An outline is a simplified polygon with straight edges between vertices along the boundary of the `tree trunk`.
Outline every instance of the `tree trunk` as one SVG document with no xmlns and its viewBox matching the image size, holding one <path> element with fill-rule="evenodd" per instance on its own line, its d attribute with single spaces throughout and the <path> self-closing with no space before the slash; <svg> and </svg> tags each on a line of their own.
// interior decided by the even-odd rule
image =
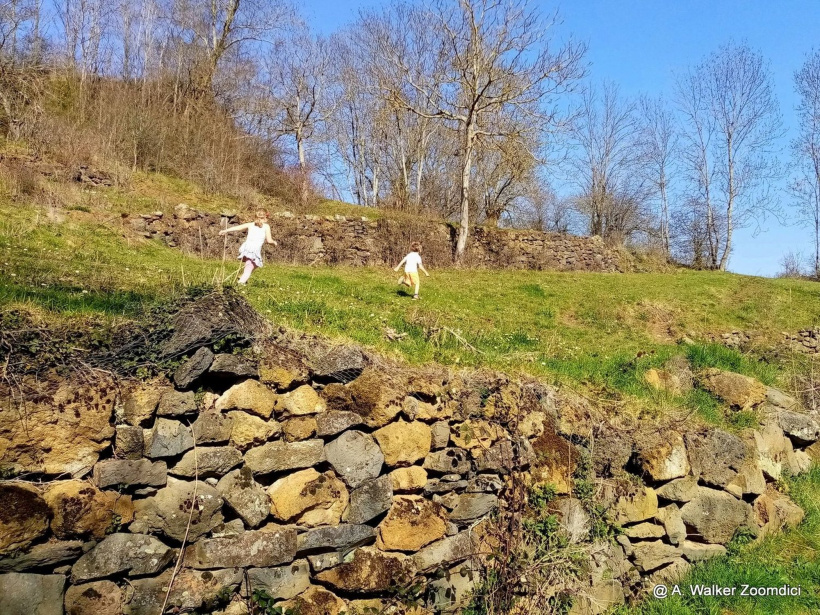
<svg viewBox="0 0 820 615">
<path fill-rule="evenodd" d="M 728 182 L 726 232 L 726 242 L 719 266 L 720 271 L 725 271 L 727 267 L 729 256 L 731 252 L 733 229 L 733 223 L 732 219 L 735 194 L 734 169 L 734 162 L 732 150 L 733 143 L 733 139 L 730 133 L 727 140 Z"/>
<path fill-rule="evenodd" d="M 465 130 L 464 153 L 464 157 L 462 169 L 460 203 L 461 215 L 455 257 L 456 264 L 460 265 L 462 263 L 469 233 L 469 200 L 470 178 L 472 166 L 472 157 L 475 137 L 473 131 L 474 129 L 471 123 L 468 123 Z"/>
</svg>

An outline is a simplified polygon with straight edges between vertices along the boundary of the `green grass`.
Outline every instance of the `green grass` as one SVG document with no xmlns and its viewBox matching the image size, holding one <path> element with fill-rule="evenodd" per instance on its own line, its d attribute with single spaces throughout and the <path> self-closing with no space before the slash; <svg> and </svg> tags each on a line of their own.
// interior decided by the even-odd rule
<svg viewBox="0 0 820 615">
<path fill-rule="evenodd" d="M 660 600 L 649 597 L 640 606 L 618 610 L 618 615 L 716 615 L 723 614 L 752 615 L 800 615 L 820 612 L 820 466 L 815 466 L 811 471 L 785 482 L 790 494 L 806 513 L 803 523 L 796 528 L 737 549 L 734 553 L 696 566 L 678 584 L 684 595 L 670 597 Z M 696 584 L 739 588 L 744 584 L 759 587 L 779 587 L 786 584 L 803 589 L 800 597 L 767 596 L 759 597 L 701 597 L 689 595 L 688 586 Z"/>
<path fill-rule="evenodd" d="M 579 382 L 606 395 L 657 396 L 643 381 L 643 373 L 677 354 L 686 354 L 695 368 L 717 366 L 752 375 L 771 385 L 777 381 L 777 368 L 704 341 L 705 335 L 735 329 L 754 330 L 763 342 L 777 342 L 781 333 L 820 323 L 820 285 L 805 281 L 775 280 L 711 272 L 616 274 L 441 270 L 422 280 L 422 301 L 414 302 L 395 283 L 396 274 L 389 268 L 309 268 L 275 264 L 275 251 L 265 267 L 256 271 L 244 292 L 253 305 L 274 321 L 294 328 L 354 341 L 413 363 L 438 362 L 451 365 L 480 366 L 527 373 L 550 380 Z M 0 306 L 22 303 L 62 314 L 100 313 L 115 316 L 132 316 L 195 285 L 218 284 L 237 269 L 237 261 L 205 261 L 130 234 L 127 228 L 113 222 L 95 223 L 84 212 L 61 223 L 50 222 L 41 211 L 0 204 Z M 696 344 L 678 343 L 685 334 L 701 340 Z M 702 401 L 696 392 L 686 403 L 698 407 Z M 392 342 L 386 334 L 394 332 L 401 338 Z"/>
</svg>

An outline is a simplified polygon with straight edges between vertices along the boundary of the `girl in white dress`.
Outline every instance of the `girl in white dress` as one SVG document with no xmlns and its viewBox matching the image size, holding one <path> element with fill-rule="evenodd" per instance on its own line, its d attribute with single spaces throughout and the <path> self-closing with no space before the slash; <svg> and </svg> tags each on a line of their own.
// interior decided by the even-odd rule
<svg viewBox="0 0 820 615">
<path fill-rule="evenodd" d="M 244 270 L 238 281 L 239 285 L 245 285 L 254 269 L 263 266 L 262 247 L 265 243 L 278 245 L 276 241 L 272 239 L 270 227 L 267 222 L 268 214 L 266 210 L 257 210 L 254 222 L 239 225 L 219 231 L 220 236 L 230 233 L 247 229 L 247 236 L 240 249 L 238 258 L 244 262 Z"/>
</svg>

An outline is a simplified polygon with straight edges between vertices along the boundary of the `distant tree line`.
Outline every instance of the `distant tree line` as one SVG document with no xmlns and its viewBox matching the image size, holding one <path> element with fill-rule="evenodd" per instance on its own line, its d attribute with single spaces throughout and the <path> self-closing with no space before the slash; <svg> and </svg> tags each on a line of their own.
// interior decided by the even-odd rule
<svg viewBox="0 0 820 615">
<path fill-rule="evenodd" d="M 544 12 L 527 0 L 444 0 L 394 1 L 361 13 L 354 22 L 326 37 L 315 33 L 290 3 L 271 0 L 0 0 L 0 126 L 8 139 L 22 139 L 82 158 L 108 155 L 135 169 L 162 170 L 194 179 L 215 190 L 254 190 L 306 200 L 314 187 L 329 196 L 451 220 L 458 224 L 457 259 L 464 252 L 472 224 L 519 226 L 599 235 L 611 243 L 643 246 L 693 267 L 727 269 L 737 229 L 761 226 L 770 215 L 781 216 L 789 204 L 814 235 L 811 275 L 820 275 L 820 51 L 811 52 L 793 77 L 799 100 L 799 128 L 788 155 L 778 149 L 784 135 L 770 67 L 761 54 L 744 43 L 729 42 L 678 75 L 666 96 L 629 98 L 615 84 L 590 81 L 585 47 L 561 31 L 557 14 Z"/>
</svg>

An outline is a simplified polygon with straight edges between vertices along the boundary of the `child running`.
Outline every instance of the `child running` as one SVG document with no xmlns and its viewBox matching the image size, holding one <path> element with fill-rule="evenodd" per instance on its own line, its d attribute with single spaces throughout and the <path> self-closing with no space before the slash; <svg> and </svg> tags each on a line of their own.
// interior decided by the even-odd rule
<svg viewBox="0 0 820 615">
<path fill-rule="evenodd" d="M 399 284 L 403 284 L 409 287 L 414 286 L 414 292 L 413 299 L 418 301 L 420 283 L 418 271 L 419 267 L 429 278 L 429 274 L 422 264 L 421 251 L 423 246 L 418 242 L 413 242 L 410 247 L 410 251 L 394 269 L 394 271 L 399 271 L 400 267 L 404 264 L 404 274 L 398 281 Z"/>
<path fill-rule="evenodd" d="M 267 222 L 268 211 L 261 209 L 256 212 L 255 221 L 224 229 L 219 232 L 220 236 L 247 229 L 247 236 L 240 248 L 238 258 L 244 262 L 244 270 L 238 281 L 239 285 L 245 285 L 254 269 L 263 266 L 262 247 L 266 242 L 275 246 L 279 244 L 271 236 L 271 229 Z"/>
</svg>

